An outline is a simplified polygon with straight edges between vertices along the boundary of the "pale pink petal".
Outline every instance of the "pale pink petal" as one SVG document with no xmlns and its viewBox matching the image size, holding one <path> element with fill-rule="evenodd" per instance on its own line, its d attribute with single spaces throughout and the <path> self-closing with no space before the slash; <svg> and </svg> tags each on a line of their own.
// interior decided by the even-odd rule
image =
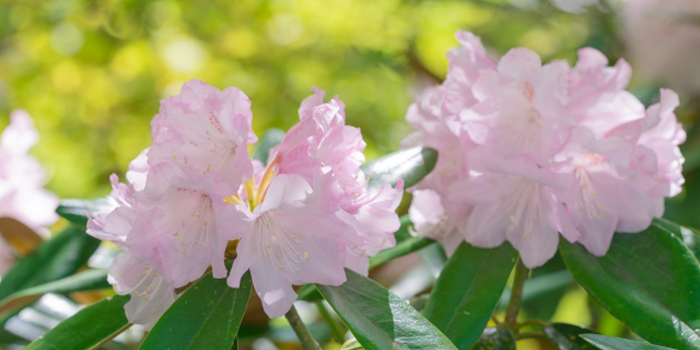
<svg viewBox="0 0 700 350">
<path fill-rule="evenodd" d="M 22 110 L 14 110 L 10 116 L 10 123 L 3 131 L 1 145 L 2 149 L 16 154 L 25 154 L 38 142 L 39 136 L 34 126 L 34 122 L 26 111 Z"/>
</svg>

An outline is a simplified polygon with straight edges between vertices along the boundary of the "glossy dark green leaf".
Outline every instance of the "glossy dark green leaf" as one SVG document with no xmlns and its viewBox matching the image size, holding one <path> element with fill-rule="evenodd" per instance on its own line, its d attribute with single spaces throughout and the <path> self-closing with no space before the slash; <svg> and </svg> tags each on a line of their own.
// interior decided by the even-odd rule
<svg viewBox="0 0 700 350">
<path fill-rule="evenodd" d="M 588 292 L 594 298 L 615 317 L 624 323 L 639 335 L 651 342 L 680 349 L 700 349 L 700 336 L 697 331 L 700 327 L 700 266 L 692 253 L 677 236 L 654 222 L 648 229 L 636 234 L 616 234 L 608 253 L 603 257 L 597 257 L 591 254 L 580 244 L 573 244 L 561 239 L 560 248 L 562 256 L 573 276 Z"/>
<path fill-rule="evenodd" d="M 317 285 L 319 291 L 345 323 L 363 347 L 368 350 L 403 349 L 424 350 L 444 350 L 457 349 L 446 336 L 406 302 L 377 283 L 346 268 L 347 280 L 342 286 L 329 286 Z"/>
<path fill-rule="evenodd" d="M 542 329 L 547 337 L 561 350 L 594 350 L 595 348 L 590 344 L 579 336 L 581 334 L 587 334 L 594 333 L 590 330 L 569 324 L 559 323 L 554 323 L 547 326 L 543 326 Z"/>
<path fill-rule="evenodd" d="M 86 234 L 84 228 L 75 225 L 71 225 L 54 237 L 40 244 L 35 251 L 18 261 L 0 282 L 0 301 L 18 291 L 60 279 L 71 275 L 84 265 L 100 244 L 100 241 Z"/>
<path fill-rule="evenodd" d="M 507 283 L 509 277 L 517 259 L 517 252 L 507 243 L 496 248 L 488 249 L 476 248 L 465 242 L 452 255 L 443 269 L 433 289 L 425 311 L 426 317 L 449 337 L 459 349 L 469 349 L 479 339 L 491 316 Z"/>
<path fill-rule="evenodd" d="M 0 329 L 0 345 L 12 345 L 19 348 L 22 348 L 28 345 L 29 341 L 19 336 L 4 329 Z"/>
<path fill-rule="evenodd" d="M 673 350 L 672 348 L 646 343 L 641 341 L 612 337 L 596 334 L 582 334 L 581 337 L 598 348 L 604 350 Z"/>
<path fill-rule="evenodd" d="M 700 260 L 700 234 L 696 231 L 690 228 L 684 227 L 666 219 L 658 218 L 653 221 L 660 226 L 671 232 L 682 240 L 685 245 L 693 252 L 696 258 Z"/>
<path fill-rule="evenodd" d="M 490 327 L 485 329 L 472 349 L 473 350 L 516 350 L 516 340 L 511 330 L 506 327 Z M 469 349 L 468 347 L 463 349 Z"/>
<path fill-rule="evenodd" d="M 21 290 L 3 299 L 0 303 L 0 319 L 7 314 L 27 305 L 37 300 L 43 295 L 47 293 L 54 293 L 61 294 L 79 291 L 95 290 L 109 288 L 110 284 L 107 281 L 107 269 L 91 269 L 54 281 Z"/>
<path fill-rule="evenodd" d="M 116 335 L 129 326 L 124 310 L 124 305 L 129 301 L 129 296 L 115 296 L 110 299 L 105 299 L 84 308 L 74 315 L 61 323 L 26 347 L 25 350 L 82 350 L 93 349 Z"/>
<path fill-rule="evenodd" d="M 65 199 L 61 201 L 56 211 L 59 215 L 72 223 L 84 226 L 87 224 L 88 219 L 88 215 L 93 215 L 100 212 L 107 211 L 114 207 L 114 204 L 106 197 L 93 200 L 69 199 Z"/>
<path fill-rule="evenodd" d="M 234 340 L 234 342 L 230 350 L 238 350 L 239 348 L 239 341 L 237 336 Z"/>
<path fill-rule="evenodd" d="M 280 144 L 286 133 L 283 130 L 275 128 L 269 128 L 260 138 L 257 144 L 257 147 L 254 153 L 253 158 L 258 160 L 262 162 L 263 164 L 267 164 L 270 149 Z"/>
<path fill-rule="evenodd" d="M 246 308 L 252 285 L 249 271 L 241 279 L 240 287 L 235 289 L 228 286 L 225 279 L 214 279 L 210 273 L 202 278 L 186 290 L 158 321 L 139 349 L 231 349 Z"/>
<path fill-rule="evenodd" d="M 370 188 L 378 188 L 387 183 L 394 185 L 399 179 L 403 179 L 407 188 L 416 184 L 432 170 L 437 162 L 438 152 L 432 148 L 414 147 L 395 152 L 362 165 L 362 169 L 370 180 L 369 185 Z"/>
</svg>

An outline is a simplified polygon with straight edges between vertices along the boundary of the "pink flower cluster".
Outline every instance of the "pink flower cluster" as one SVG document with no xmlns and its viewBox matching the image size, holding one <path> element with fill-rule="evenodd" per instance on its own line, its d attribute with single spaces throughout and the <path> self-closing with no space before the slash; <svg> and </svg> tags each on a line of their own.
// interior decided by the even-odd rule
<svg viewBox="0 0 700 350">
<path fill-rule="evenodd" d="M 152 121 L 152 146 L 133 161 L 126 176 L 130 184 L 120 184 L 114 174 L 112 198 L 119 204 L 112 212 L 99 214 L 89 222 L 88 231 L 93 236 L 113 242 L 125 250 L 115 260 L 110 271 L 110 280 L 118 294 L 131 294 L 132 298 L 125 308 L 131 322 L 149 325 L 154 323 L 176 298 L 175 290 L 201 277 L 210 266 L 215 278 L 227 278 L 231 287 L 238 287 L 243 273 L 250 271 L 256 291 L 269 317 L 280 317 L 289 310 L 297 295 L 291 286 L 312 283 L 339 285 L 345 281 L 345 266 L 366 275 L 368 267 L 368 257 L 394 244 L 393 234 L 401 225 L 395 212 L 402 195 L 402 185 L 385 186 L 375 193 L 369 193 L 365 176 L 358 166 L 365 160 L 362 152 L 365 146 L 359 129 L 345 125 L 344 104 L 336 98 L 324 104 L 324 92 L 318 90 L 300 104 L 300 122 L 289 130 L 280 145 L 270 150 L 268 165 L 250 158 L 247 148 L 258 140 L 251 127 L 252 115 L 250 100 L 242 91 L 233 86 L 221 91 L 201 81 L 190 81 L 184 85 L 180 94 L 162 101 L 160 112 Z M 236 256 L 229 274 L 224 260 L 235 250 Z"/>
<path fill-rule="evenodd" d="M 440 152 L 437 167 L 416 188 L 409 214 L 419 234 L 442 239 L 448 251 L 453 251 L 462 240 L 479 247 L 497 247 L 507 240 L 518 250 L 525 265 L 532 268 L 543 264 L 555 254 L 560 233 L 571 242 L 580 242 L 593 254 L 601 256 L 607 252 L 614 232 L 638 232 L 649 226 L 652 218 L 662 216 L 665 198 L 678 194 L 684 181 L 681 173 L 683 160 L 678 147 L 685 139 L 685 133 L 673 113 L 679 98 L 673 91 L 662 89 L 660 101 L 646 109 L 626 88 L 631 74 L 630 66 L 622 59 L 611 67 L 603 54 L 591 48 L 580 49 L 578 63 L 573 68 L 566 61 L 553 61 L 543 65 L 538 54 L 523 48 L 512 49 L 497 62 L 488 57 L 479 38 L 468 32 L 459 31 L 456 36 L 461 45 L 447 53 L 450 63 L 448 75 L 443 83 L 424 92 L 409 109 L 406 118 L 417 131 L 403 142 L 406 146 L 420 144 L 435 148 Z"/>
<path fill-rule="evenodd" d="M 58 217 L 55 211 L 58 205 L 58 197 L 43 187 L 46 182 L 46 175 L 43 167 L 34 157 L 28 154 L 29 150 L 35 145 L 39 138 L 31 118 L 25 111 L 17 110 L 10 115 L 11 124 L 2 133 L 0 144 L 0 217 L 8 217 L 16 219 L 35 231 L 40 230 L 56 222 Z M 14 254 L 6 242 L 0 239 L 0 274 L 4 273 L 14 260 Z"/>
</svg>

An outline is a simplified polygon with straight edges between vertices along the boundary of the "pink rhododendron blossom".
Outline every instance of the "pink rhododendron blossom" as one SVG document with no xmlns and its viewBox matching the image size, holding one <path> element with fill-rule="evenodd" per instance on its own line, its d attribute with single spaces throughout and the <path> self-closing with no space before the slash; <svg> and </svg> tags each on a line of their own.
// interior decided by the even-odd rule
<svg viewBox="0 0 700 350">
<path fill-rule="evenodd" d="M 247 145 L 255 143 L 257 139 L 251 128 L 252 119 L 251 102 L 241 90 L 231 87 L 222 91 L 201 81 L 194 80 L 184 84 L 180 94 L 163 100 L 159 114 L 154 119 L 152 134 L 154 142 L 147 154 L 151 165 L 163 162 L 173 162 L 189 173 L 217 175 L 235 188 L 252 175 L 253 169 L 247 150 Z"/>
<path fill-rule="evenodd" d="M 224 218 L 226 222 L 236 221 L 240 223 L 230 239 L 241 239 L 228 281 L 232 287 L 237 287 L 243 274 L 250 269 L 254 285 L 268 316 L 278 317 L 287 312 L 296 298 L 292 285 L 311 283 L 338 285 L 345 281 L 344 266 L 366 275 L 368 266 L 368 257 L 394 244 L 393 234 L 401 225 L 395 212 L 402 195 L 402 183 L 394 189 L 387 185 L 375 193 L 368 192 L 366 180 L 359 166 L 364 160 L 362 152 L 365 146 L 358 129 L 345 125 L 344 106 L 337 98 L 323 104 L 324 92 L 315 89 L 315 94 L 303 101 L 299 111 L 300 123 L 291 128 L 280 144 L 271 150 L 269 163 L 263 171 L 241 187 L 238 194 L 225 198 L 231 208 L 230 215 L 240 219 Z"/>
<path fill-rule="evenodd" d="M 497 63 L 489 64 L 478 41 L 469 33 L 460 32 L 456 35 L 463 47 L 450 51 L 450 68 L 444 84 L 427 90 L 409 109 L 406 118 L 418 131 L 404 140 L 404 145 L 425 145 L 439 150 L 439 160 L 433 172 L 416 186 L 413 203 L 409 212 L 417 234 L 442 239 L 450 252 L 456 245 L 452 238 L 455 231 L 470 244 L 481 247 L 495 247 L 508 240 L 518 251 L 527 267 L 540 266 L 555 254 L 560 233 L 569 241 L 582 243 L 592 254 L 605 255 L 615 232 L 639 232 L 663 213 L 663 199 L 681 192 L 683 158 L 678 148 L 686 136 L 672 111 L 678 104 L 678 97 L 670 90 L 661 90 L 661 101 L 647 109 L 626 89 L 631 73 L 629 65 L 622 59 L 611 68 L 602 53 L 590 48 L 580 50 L 578 63 L 572 67 L 566 62 L 554 61 L 543 65 L 536 53 L 518 47 L 505 54 Z M 462 53 L 464 58 L 454 59 L 455 53 Z M 454 88 L 456 80 L 460 81 L 459 89 Z"/>
<path fill-rule="evenodd" d="M 43 187 L 46 182 L 46 175 L 44 169 L 38 161 L 27 152 L 38 142 L 39 136 L 30 117 L 25 111 L 18 110 L 13 112 L 10 117 L 10 124 L 3 130 L 0 142 L 0 217 L 8 217 L 16 219 L 37 232 L 57 221 L 58 217 L 55 211 L 58 204 L 58 197 Z M 14 252 L 6 243 L 0 239 L 0 274 L 4 273 L 14 260 Z"/>
<path fill-rule="evenodd" d="M 126 176 L 129 184 L 120 184 L 114 175 L 111 197 L 117 208 L 105 213 L 99 213 L 88 223 L 88 234 L 111 241 L 126 251 L 115 260 L 111 281 L 120 294 L 130 293 L 137 301 L 126 308 L 131 322 L 146 323 L 155 320 L 174 300 L 173 288 L 182 287 L 202 276 L 211 267 L 214 278 L 228 277 L 228 284 L 236 289 L 244 272 L 250 270 L 254 285 L 267 314 L 272 317 L 282 316 L 290 309 L 297 296 L 291 286 L 312 283 L 338 285 L 345 282 L 345 267 L 367 274 L 368 257 L 395 244 L 393 233 L 401 226 L 395 211 L 402 197 L 402 182 L 394 188 L 388 185 L 375 192 L 369 192 L 365 176 L 359 167 L 364 160 L 364 143 L 359 129 L 345 125 L 344 104 L 337 98 L 324 102 L 324 92 L 314 88 L 315 94 L 303 101 L 299 110 L 300 122 L 290 129 L 279 145 L 270 150 L 268 165 L 251 159 L 246 147 L 257 140 L 251 129 L 250 100 L 239 90 L 231 87 L 221 91 L 202 82 L 194 81 L 185 84 L 180 95 L 165 99 L 152 123 L 153 144 L 132 162 Z M 229 274 L 225 267 L 226 254 L 235 247 L 236 256 Z M 149 288 L 163 296 L 163 302 L 153 303 L 148 299 L 155 294 L 143 294 Z"/>
<path fill-rule="evenodd" d="M 239 222 L 231 239 L 241 239 L 237 249 L 238 254 L 228 280 L 231 287 L 238 287 L 241 276 L 250 268 L 256 291 L 262 300 L 266 313 L 272 317 L 279 317 L 288 311 L 297 296 L 292 288 L 292 284 L 318 283 L 330 285 L 339 285 L 345 281 L 344 266 L 344 243 L 359 245 L 364 240 L 336 215 L 341 210 L 336 201 L 340 190 L 331 173 L 322 174 L 320 168 L 311 184 L 298 174 L 280 174 L 272 178 L 263 201 L 251 211 L 247 203 L 235 204 L 235 199 L 230 200 L 241 219 L 226 220 Z"/>
<path fill-rule="evenodd" d="M 32 119 L 25 111 L 18 110 L 13 112 L 10 117 L 11 122 L 2 133 L 0 148 L 0 207 L 0 216 L 12 217 L 20 221 L 29 227 L 36 230 L 52 224 L 57 221 L 58 217 L 55 210 L 58 205 L 58 198 L 52 193 L 43 188 L 46 181 L 46 175 L 44 169 L 34 157 L 28 154 L 29 150 L 38 142 L 39 135 L 35 129 Z"/>
<path fill-rule="evenodd" d="M 125 305 L 126 316 L 131 323 L 141 324 L 150 329 L 160 317 L 177 298 L 175 291 L 169 283 L 154 266 L 140 261 L 128 252 L 123 252 L 116 256 L 109 270 L 108 280 L 113 286 L 116 293 L 122 295 L 131 295 L 131 299 Z"/>
</svg>

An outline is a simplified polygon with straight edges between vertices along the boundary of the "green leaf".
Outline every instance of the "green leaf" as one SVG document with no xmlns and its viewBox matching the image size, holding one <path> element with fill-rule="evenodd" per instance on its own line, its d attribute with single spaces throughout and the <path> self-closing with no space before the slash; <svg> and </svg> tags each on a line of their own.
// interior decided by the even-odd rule
<svg viewBox="0 0 700 350">
<path fill-rule="evenodd" d="M 124 305 L 129 301 L 129 296 L 115 296 L 110 299 L 104 299 L 81 310 L 27 346 L 24 350 L 74 350 L 93 349 L 110 339 L 129 326 L 124 310 Z"/>
<path fill-rule="evenodd" d="M 344 342 L 339 350 L 364 350 L 364 349 L 360 343 L 355 339 L 351 339 Z"/>
<path fill-rule="evenodd" d="M 418 237 L 410 237 L 398 243 L 394 247 L 381 251 L 375 256 L 370 258 L 370 269 L 383 264 L 389 261 L 406 255 L 419 250 L 437 242 L 436 241 L 429 239 Z"/>
<path fill-rule="evenodd" d="M 491 327 L 485 329 L 472 349 L 473 350 L 516 350 L 516 340 L 511 330 L 506 327 Z M 469 349 L 468 347 L 462 349 Z"/>
<path fill-rule="evenodd" d="M 456 346 L 461 349 L 468 349 L 476 343 L 487 324 L 498 302 L 517 259 L 517 252 L 507 243 L 495 248 L 489 249 L 475 248 L 464 241 L 450 258 L 441 273 L 433 289 L 425 311 L 426 317 L 449 337 Z"/>
<path fill-rule="evenodd" d="M 20 290 L 40 285 L 66 277 L 74 273 L 85 264 L 100 244 L 100 241 L 86 234 L 83 228 L 71 225 L 54 237 L 40 244 L 34 252 L 19 260 L 0 282 L 0 300 L 6 299 L 10 295 Z"/>
<path fill-rule="evenodd" d="M 240 288 L 230 288 L 227 284 L 226 279 L 215 279 L 210 273 L 202 278 L 185 291 L 157 322 L 139 349 L 231 349 L 242 320 L 250 294 L 252 283 L 249 271 L 241 278 Z"/>
<path fill-rule="evenodd" d="M 370 350 L 401 349 L 425 350 L 444 350 L 457 349 L 446 336 L 406 302 L 377 283 L 346 268 L 347 280 L 342 286 L 329 286 L 317 285 L 318 290 L 334 309 L 365 349 Z"/>
<path fill-rule="evenodd" d="M 253 155 L 253 158 L 262 162 L 264 165 L 267 164 L 270 149 L 280 144 L 286 133 L 283 130 L 275 128 L 269 128 L 261 137 L 257 144 L 257 147 Z"/>
<path fill-rule="evenodd" d="M 62 294 L 79 291 L 83 291 L 110 288 L 110 284 L 107 281 L 107 269 L 93 269 L 84 271 L 68 277 L 29 288 L 20 291 L 12 294 L 0 302 L 0 318 L 4 318 L 7 314 L 25 306 L 39 299 L 43 295 L 47 293 L 53 293 Z"/>
<path fill-rule="evenodd" d="M 413 225 L 408 215 L 404 215 L 400 217 L 401 226 L 400 227 L 394 234 L 397 244 L 406 239 L 414 237 L 409 231 L 409 230 L 412 226 Z"/>
<path fill-rule="evenodd" d="M 700 266 L 692 253 L 678 237 L 654 222 L 648 229 L 636 234 L 616 234 L 607 255 L 603 257 L 597 257 L 591 254 L 580 244 L 573 244 L 561 239 L 560 250 L 562 256 L 573 276 L 588 292 L 594 298 L 613 315 L 642 337 L 652 342 L 680 349 L 700 349 L 700 336 L 696 330 L 700 327 Z"/>
<path fill-rule="evenodd" d="M 364 164 L 361 167 L 367 177 L 370 179 L 369 184 L 370 189 L 375 189 L 380 187 L 387 183 L 394 185 L 399 179 L 403 179 L 405 188 L 415 185 L 433 169 L 437 161 L 438 156 L 438 152 L 430 148 L 414 147 L 407 149 L 398 151 Z"/>
<path fill-rule="evenodd" d="M 695 230 L 679 225 L 674 222 L 661 218 L 656 218 L 654 222 L 665 229 L 671 232 L 682 240 L 685 245 L 692 251 L 697 259 L 700 260 L 700 235 Z"/>
<path fill-rule="evenodd" d="M 93 215 L 100 212 L 108 211 L 115 206 L 113 205 L 108 197 L 104 197 L 93 200 L 69 199 L 65 199 L 61 201 L 56 211 L 60 216 L 77 225 L 86 226 L 88 219 L 88 215 Z"/>
<path fill-rule="evenodd" d="M 560 323 L 555 323 L 550 325 L 541 327 L 547 337 L 556 345 L 558 349 L 565 350 L 591 350 L 596 349 L 578 335 L 594 333 L 590 330 L 568 324 Z"/>
<path fill-rule="evenodd" d="M 674 350 L 671 348 L 638 341 L 595 334 L 582 334 L 581 337 L 598 348 L 604 350 Z"/>
</svg>

